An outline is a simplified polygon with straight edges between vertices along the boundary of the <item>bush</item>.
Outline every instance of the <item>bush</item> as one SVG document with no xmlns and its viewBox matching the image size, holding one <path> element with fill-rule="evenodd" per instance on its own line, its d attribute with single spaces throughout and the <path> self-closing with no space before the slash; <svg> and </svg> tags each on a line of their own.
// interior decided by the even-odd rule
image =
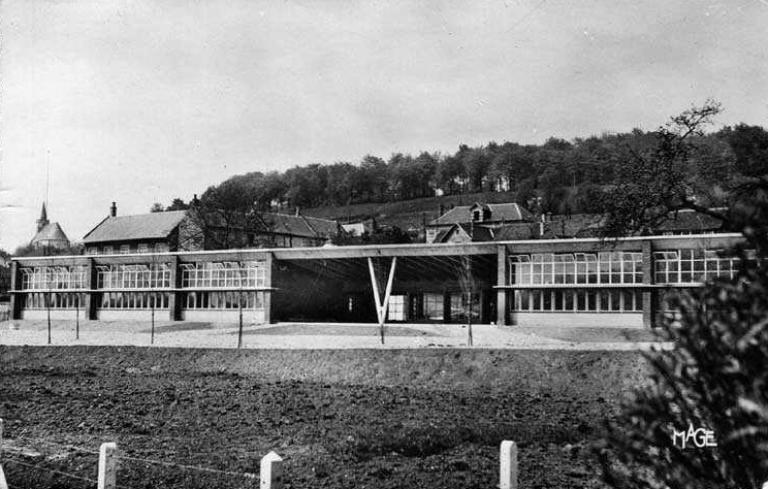
<svg viewBox="0 0 768 489">
<path fill-rule="evenodd" d="M 696 293 L 682 294 L 679 299 L 680 321 L 664 320 L 662 326 L 666 336 L 674 343 L 673 349 L 650 352 L 647 357 L 655 372 L 648 386 L 638 389 L 634 398 L 626 403 L 622 414 L 608 425 L 606 436 L 596 448 L 602 463 L 604 478 L 611 486 L 619 488 L 760 488 L 768 478 L 768 272 L 765 266 L 752 261 L 735 281 L 714 283 Z M 691 427 L 713 430 L 717 446 L 700 448 L 673 443 L 672 430 L 683 431 Z"/>
</svg>

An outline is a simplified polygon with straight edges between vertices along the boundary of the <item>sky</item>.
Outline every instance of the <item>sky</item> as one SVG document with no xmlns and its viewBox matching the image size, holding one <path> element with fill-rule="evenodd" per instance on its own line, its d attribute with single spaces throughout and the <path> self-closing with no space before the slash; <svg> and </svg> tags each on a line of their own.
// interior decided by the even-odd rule
<svg viewBox="0 0 768 489">
<path fill-rule="evenodd" d="M 723 103 L 717 126 L 741 123 L 768 126 L 768 0 L 690 1 L 545 0 L 425 2 L 421 0 L 380 1 L 96 0 L 0 0 L 0 247 L 10 251 L 32 239 L 42 203 L 47 198 L 49 220 L 59 222 L 71 240 L 77 241 L 108 214 L 110 203 L 116 201 L 119 215 L 146 213 L 154 202 L 169 203 L 176 196 L 186 200 L 235 174 L 285 169 L 310 163 L 357 162 L 368 153 L 387 158 L 392 152 L 455 151 L 460 144 L 478 145 L 495 142 L 540 143 L 552 136 L 568 139 L 635 128 L 654 130 L 671 116 L 711 98 Z"/>
</svg>

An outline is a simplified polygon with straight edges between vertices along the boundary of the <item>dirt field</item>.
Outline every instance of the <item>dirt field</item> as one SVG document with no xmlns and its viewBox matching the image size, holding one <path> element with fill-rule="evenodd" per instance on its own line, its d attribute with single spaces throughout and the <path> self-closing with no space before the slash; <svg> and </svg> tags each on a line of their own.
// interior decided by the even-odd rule
<svg viewBox="0 0 768 489">
<path fill-rule="evenodd" d="M 0 416 L 6 420 L 5 468 L 11 487 L 94 487 L 88 483 L 41 470 L 52 469 L 89 479 L 95 476 L 98 444 L 116 440 L 125 456 L 174 464 L 196 465 L 237 473 L 233 475 L 207 473 L 133 460 L 121 460 L 117 482 L 123 487 L 142 488 L 255 487 L 258 481 L 239 474 L 258 473 L 258 459 L 272 449 L 285 458 L 286 487 L 299 488 L 492 488 L 498 485 L 498 445 L 503 438 L 520 443 L 521 487 L 601 487 L 593 463 L 583 458 L 587 442 L 595 438 L 602 420 L 614 414 L 619 397 L 644 377 L 644 363 L 637 352 L 520 351 L 512 350 L 221 350 L 119 347 L 0 347 Z M 37 467 L 31 470 L 12 462 L 8 458 Z M 71 444 L 87 451 L 63 447 Z"/>
</svg>

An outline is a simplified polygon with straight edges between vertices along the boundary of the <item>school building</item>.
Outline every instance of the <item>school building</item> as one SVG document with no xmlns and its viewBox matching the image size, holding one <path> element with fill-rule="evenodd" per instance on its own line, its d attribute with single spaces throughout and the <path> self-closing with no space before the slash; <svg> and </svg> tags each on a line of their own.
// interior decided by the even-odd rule
<svg viewBox="0 0 768 489">
<path fill-rule="evenodd" d="M 734 275 L 739 262 L 719 252 L 741 240 L 740 234 L 711 234 L 628 237 L 612 241 L 589 238 L 361 246 L 251 249 L 211 251 L 190 251 L 13 258 L 11 269 L 12 317 L 16 319 L 75 318 L 107 320 L 130 319 L 149 321 L 151 308 L 157 317 L 188 321 L 236 322 L 241 308 L 248 322 L 262 323 L 287 321 L 376 323 L 380 318 L 389 322 L 493 323 L 501 325 L 549 325 L 651 327 L 657 314 L 664 310 L 664 297 L 681 289 L 697 287 L 710 278 Z"/>
</svg>

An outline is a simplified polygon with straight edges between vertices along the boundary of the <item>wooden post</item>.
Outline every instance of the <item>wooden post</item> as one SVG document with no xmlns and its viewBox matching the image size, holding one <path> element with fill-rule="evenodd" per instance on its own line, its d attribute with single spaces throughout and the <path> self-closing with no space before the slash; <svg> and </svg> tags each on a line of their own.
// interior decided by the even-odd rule
<svg viewBox="0 0 768 489">
<path fill-rule="evenodd" d="M 506 440 L 501 442 L 500 457 L 500 489 L 518 489 L 518 470 L 517 447 L 515 442 Z"/>
<path fill-rule="evenodd" d="M 116 457 L 117 445 L 113 442 L 101 444 L 99 453 L 98 472 L 97 489 L 116 489 L 116 482 L 117 462 Z"/>
<path fill-rule="evenodd" d="M 283 483 L 282 464 L 283 460 L 278 454 L 272 451 L 261 459 L 260 470 L 260 489 L 282 489 Z"/>
</svg>

